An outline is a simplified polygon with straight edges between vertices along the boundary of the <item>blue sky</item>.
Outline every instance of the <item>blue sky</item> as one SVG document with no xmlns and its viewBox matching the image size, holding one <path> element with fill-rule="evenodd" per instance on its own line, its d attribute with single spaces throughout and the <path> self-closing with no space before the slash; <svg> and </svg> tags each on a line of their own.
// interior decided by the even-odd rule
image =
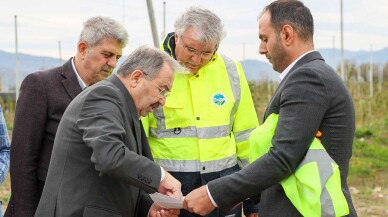
<svg viewBox="0 0 388 217">
<path fill-rule="evenodd" d="M 15 52 L 15 30 L 14 15 L 18 16 L 18 46 L 19 52 L 35 55 L 42 55 L 54 57 L 59 57 L 59 48 L 58 41 L 61 42 L 62 59 L 67 59 L 75 54 L 79 33 L 85 20 L 95 15 L 109 16 L 123 22 L 130 35 L 128 47 L 124 50 L 124 56 L 140 45 L 153 43 L 146 2 L 145 0 L 51 0 L 0 0 L 0 49 L 11 52 Z M 159 42 L 163 31 L 163 2 L 166 1 L 166 32 L 172 32 L 175 18 L 190 5 L 202 6 L 214 11 L 223 21 L 227 34 L 220 47 L 219 51 L 237 60 L 250 59 L 267 60 L 257 52 L 259 41 L 258 36 L 257 15 L 262 11 L 263 7 L 272 1 L 266 0 L 170 0 L 154 0 L 153 4 L 158 32 L 160 33 Z M 363 50 L 367 51 L 380 49 L 388 47 L 388 19 L 386 15 L 388 11 L 388 0 L 343 0 L 344 8 L 344 48 L 353 51 Z M 302 2 L 310 8 L 313 15 L 315 24 L 315 32 L 314 39 L 316 48 L 340 48 L 340 0 L 306 0 Z"/>
</svg>

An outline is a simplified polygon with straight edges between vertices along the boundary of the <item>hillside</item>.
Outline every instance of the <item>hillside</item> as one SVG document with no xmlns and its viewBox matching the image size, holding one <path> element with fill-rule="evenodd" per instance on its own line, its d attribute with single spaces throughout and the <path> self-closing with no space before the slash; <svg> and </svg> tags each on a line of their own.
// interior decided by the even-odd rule
<svg viewBox="0 0 388 217">
<path fill-rule="evenodd" d="M 37 56 L 19 53 L 19 67 L 21 80 L 30 73 L 61 65 L 65 60 L 59 61 L 59 59 L 45 56 Z M 244 69 L 247 79 L 253 81 L 265 81 L 269 80 L 276 81 L 278 80 L 278 73 L 273 70 L 269 62 L 265 62 L 256 60 L 245 60 L 240 62 Z M 7 90 L 15 84 L 15 78 L 16 58 L 14 53 L 6 52 L 0 50 L 0 78 L 2 82 L 3 90 Z M 345 50 L 344 53 L 345 59 L 349 60 L 357 65 L 368 63 L 370 60 L 370 51 L 351 51 Z M 340 50 L 338 49 L 322 48 L 324 49 L 318 49 L 328 64 L 335 68 L 340 62 Z M 372 54 L 373 62 L 380 64 L 384 64 L 388 62 L 388 48 L 383 48 L 385 49 L 374 51 Z M 118 66 L 127 58 L 124 55 L 119 61 Z"/>
</svg>

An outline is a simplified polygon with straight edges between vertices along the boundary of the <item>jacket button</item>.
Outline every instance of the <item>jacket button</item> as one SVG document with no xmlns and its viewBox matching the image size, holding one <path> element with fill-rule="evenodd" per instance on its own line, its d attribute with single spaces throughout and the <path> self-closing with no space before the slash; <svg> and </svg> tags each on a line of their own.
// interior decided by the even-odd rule
<svg viewBox="0 0 388 217">
<path fill-rule="evenodd" d="M 205 170 L 207 168 L 204 166 L 203 165 L 202 170 Z"/>
<path fill-rule="evenodd" d="M 200 120 L 200 117 L 196 117 L 196 120 Z"/>
</svg>

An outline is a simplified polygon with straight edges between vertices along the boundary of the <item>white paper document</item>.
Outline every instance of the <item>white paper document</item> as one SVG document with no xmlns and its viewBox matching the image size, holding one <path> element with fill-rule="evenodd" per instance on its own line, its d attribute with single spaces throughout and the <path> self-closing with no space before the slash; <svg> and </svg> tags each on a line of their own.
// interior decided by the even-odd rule
<svg viewBox="0 0 388 217">
<path fill-rule="evenodd" d="M 183 200 L 177 199 L 178 198 L 173 198 L 163 194 L 156 192 L 157 193 L 149 194 L 151 198 L 155 203 L 164 208 L 168 208 L 181 209 L 183 208 Z"/>
</svg>

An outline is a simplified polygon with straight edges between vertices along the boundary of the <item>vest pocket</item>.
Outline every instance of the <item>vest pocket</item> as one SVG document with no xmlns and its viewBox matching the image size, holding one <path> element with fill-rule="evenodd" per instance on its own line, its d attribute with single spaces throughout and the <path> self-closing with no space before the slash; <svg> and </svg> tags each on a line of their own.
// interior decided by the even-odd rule
<svg viewBox="0 0 388 217">
<path fill-rule="evenodd" d="M 177 93 L 179 94 L 172 95 L 171 93 L 171 97 L 167 98 L 166 103 L 162 109 L 163 111 L 162 113 L 158 113 L 154 112 L 154 116 L 160 121 L 162 120 L 162 123 L 165 123 L 165 128 L 168 129 L 173 129 L 178 127 L 180 128 L 184 128 L 189 126 L 193 126 L 194 123 L 192 121 L 193 112 L 191 108 L 190 104 L 187 99 L 188 96 L 184 95 Z"/>
</svg>

